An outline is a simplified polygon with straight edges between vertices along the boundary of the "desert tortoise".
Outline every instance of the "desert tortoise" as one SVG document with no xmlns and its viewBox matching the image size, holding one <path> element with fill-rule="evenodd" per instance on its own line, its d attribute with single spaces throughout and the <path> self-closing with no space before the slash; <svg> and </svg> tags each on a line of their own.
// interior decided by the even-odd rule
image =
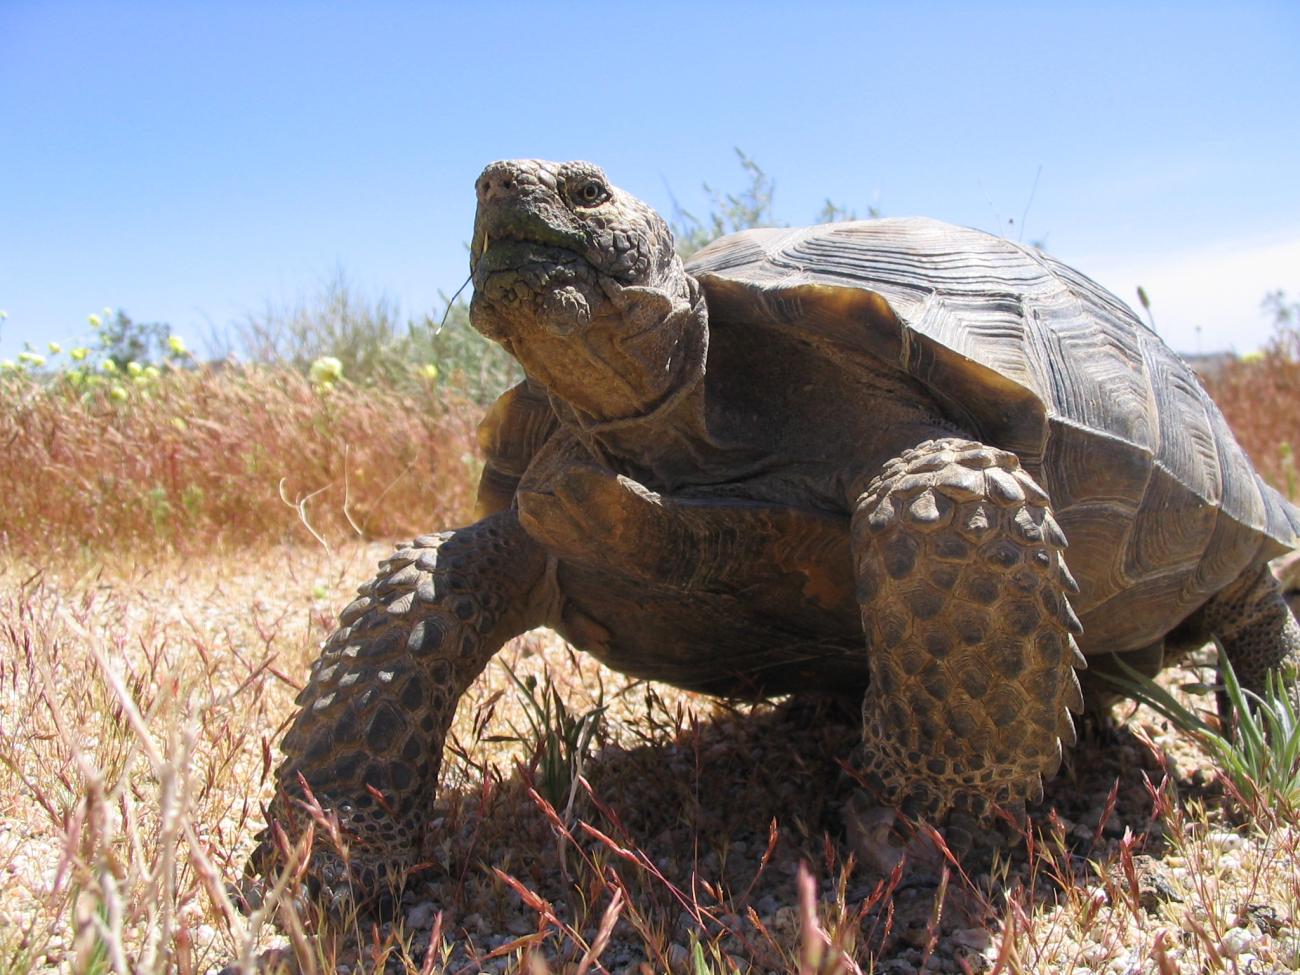
<svg viewBox="0 0 1300 975">
<path fill-rule="evenodd" d="M 311 868 L 321 885 L 364 895 L 396 882 L 420 856 L 447 730 L 460 695 L 508 638 L 545 625 L 615 669 L 695 690 L 737 696 L 825 690 L 862 695 L 866 770 L 883 803 L 941 815 L 955 804 L 1033 800 L 1073 739 L 1085 656 L 1118 653 L 1153 671 L 1166 643 L 1218 637 L 1246 686 L 1300 655 L 1300 632 L 1265 563 L 1294 545 L 1300 513 L 1261 481 L 1190 369 L 1118 300 L 1084 276 L 1032 247 L 927 219 L 889 219 L 734 233 L 681 263 L 664 220 L 588 164 L 520 160 L 491 163 L 477 180 L 478 210 L 471 249 L 473 325 L 520 361 L 528 379 L 502 396 L 485 418 L 478 522 L 401 546 L 345 610 L 298 700 L 302 708 L 285 738 L 272 817 L 300 832 L 302 781 L 353 841 L 348 866 L 322 847 Z"/>
</svg>

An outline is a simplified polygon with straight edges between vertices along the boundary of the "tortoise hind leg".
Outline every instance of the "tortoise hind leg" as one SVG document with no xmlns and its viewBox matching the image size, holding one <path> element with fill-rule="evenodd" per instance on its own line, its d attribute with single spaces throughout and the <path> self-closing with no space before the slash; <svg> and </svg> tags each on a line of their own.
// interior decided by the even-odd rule
<svg viewBox="0 0 1300 975">
<path fill-rule="evenodd" d="M 545 552 L 523 532 L 513 511 L 504 511 L 461 530 L 422 537 L 386 559 L 375 579 L 360 588 L 361 596 L 340 615 L 341 626 L 328 639 L 296 703 L 301 707 L 281 745 L 285 758 L 276 773 L 277 791 L 267 818 L 296 839 L 308 826 L 301 784 L 304 780 L 325 813 L 336 816 L 348 850 L 336 851 L 318 829 L 309 870 L 310 881 L 331 901 L 382 902 L 401 887 L 406 870 L 419 861 L 425 824 L 430 817 L 445 738 L 460 696 L 506 640 L 546 620 Z M 277 864 L 273 838 L 264 833 L 249 870 L 264 875 Z"/>
<path fill-rule="evenodd" d="M 1076 588 L 1063 563 L 1064 538 L 1051 515 L 1048 498 L 1010 453 L 958 438 L 926 441 L 887 464 L 858 501 L 852 520 L 853 546 L 871 677 L 862 714 L 868 778 L 891 806 L 939 817 L 954 806 L 977 810 L 992 802 L 1014 806 L 1040 797 L 1043 777 L 1055 773 L 1063 746 L 1075 742 L 1071 713 L 1081 710 L 1082 701 L 1075 668 L 1085 666 L 1072 637 L 1080 629 L 1066 596 Z"/>
<path fill-rule="evenodd" d="M 1266 563 L 1249 569 L 1230 586 L 1213 597 L 1201 610 L 1200 625 L 1217 639 L 1242 686 L 1257 693 L 1265 691 L 1267 672 L 1279 671 L 1292 682 L 1292 699 L 1296 700 L 1300 686 L 1296 675 L 1300 670 L 1300 628 L 1283 595 L 1280 586 Z"/>
<path fill-rule="evenodd" d="M 1131 679 L 1132 672 L 1153 679 L 1161 672 L 1168 658 L 1166 642 L 1163 638 L 1144 647 L 1121 653 L 1103 653 L 1088 656 L 1088 669 L 1079 675 L 1084 698 L 1086 723 L 1098 728 L 1107 725 L 1112 705 L 1129 698 L 1116 682 Z"/>
</svg>

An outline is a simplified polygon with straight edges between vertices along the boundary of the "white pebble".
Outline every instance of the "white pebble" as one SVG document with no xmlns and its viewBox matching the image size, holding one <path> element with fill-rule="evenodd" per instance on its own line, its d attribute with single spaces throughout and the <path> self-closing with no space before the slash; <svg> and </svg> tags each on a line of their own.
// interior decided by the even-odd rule
<svg viewBox="0 0 1300 975">
<path fill-rule="evenodd" d="M 1103 945 L 1094 943 L 1090 945 L 1084 950 L 1083 955 L 1084 959 L 1091 965 L 1095 967 L 1101 964 L 1107 957 L 1109 953 L 1108 949 Z"/>
<path fill-rule="evenodd" d="M 1257 937 L 1244 928 L 1236 927 L 1227 931 L 1219 943 L 1218 950 L 1221 955 L 1230 959 L 1235 959 L 1255 943 Z"/>
</svg>

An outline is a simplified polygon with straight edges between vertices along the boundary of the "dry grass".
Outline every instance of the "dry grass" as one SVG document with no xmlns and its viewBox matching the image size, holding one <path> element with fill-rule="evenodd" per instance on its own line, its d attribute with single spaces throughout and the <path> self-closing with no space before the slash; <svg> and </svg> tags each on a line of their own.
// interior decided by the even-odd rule
<svg viewBox="0 0 1300 975">
<path fill-rule="evenodd" d="M 1300 498 L 1300 484 L 1297 480 L 1295 451 L 1300 445 L 1300 331 L 1280 328 L 1267 349 L 1260 354 L 1231 362 L 1214 375 L 1206 377 L 1206 385 L 1240 442 L 1260 472 L 1276 487 L 1294 500 Z"/>
<path fill-rule="evenodd" d="M 390 537 L 463 520 L 471 505 L 477 463 L 474 433 L 479 409 L 428 384 L 400 394 L 344 384 L 320 392 L 302 375 L 281 367 L 230 368 L 167 372 L 143 394 L 138 390 L 120 404 L 101 392 L 85 397 L 67 381 L 45 383 L 14 376 L 0 383 L 0 480 L 6 491 L 0 511 L 0 544 L 19 554 L 93 552 L 139 553 L 163 549 L 191 553 L 290 540 L 311 541 L 295 504 L 315 530 L 334 540 L 359 530 L 368 537 Z"/>
</svg>

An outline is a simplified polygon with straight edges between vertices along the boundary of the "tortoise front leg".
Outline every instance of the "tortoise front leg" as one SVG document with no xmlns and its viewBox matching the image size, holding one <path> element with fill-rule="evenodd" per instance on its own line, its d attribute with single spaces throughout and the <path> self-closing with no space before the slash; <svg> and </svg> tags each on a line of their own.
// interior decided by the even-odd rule
<svg viewBox="0 0 1300 975">
<path fill-rule="evenodd" d="M 329 637 L 296 703 L 301 707 L 281 746 L 285 758 L 276 773 L 277 792 L 268 817 L 296 838 L 307 826 L 302 779 L 326 813 L 336 815 L 347 847 L 346 856 L 318 831 L 308 874 L 328 899 L 347 897 L 361 903 L 399 891 L 407 869 L 419 861 L 425 825 L 431 816 L 444 741 L 460 696 L 506 640 L 545 621 L 547 588 L 544 583 L 546 554 L 520 527 L 513 511 L 504 511 L 458 531 L 420 537 L 382 562 L 378 576 L 359 588 L 360 596 L 340 614 L 340 627 Z M 270 837 L 264 834 L 254 865 L 264 874 L 276 855 Z"/>
<path fill-rule="evenodd" d="M 889 805 L 938 817 L 955 806 L 981 808 L 989 802 L 1012 804 L 1041 797 L 1042 779 L 1058 769 L 1062 747 L 1075 741 L 1071 713 L 1083 706 L 1075 668 L 1085 666 L 1072 636 L 1081 630 L 1066 597 L 1077 589 L 1063 562 L 1064 537 L 1051 514 L 1048 498 L 1010 453 L 958 438 L 927 441 L 888 463 L 857 501 L 852 521 L 854 556 L 872 679 L 864 701 L 864 738 L 868 776 Z"/>
<path fill-rule="evenodd" d="M 753 592 L 758 579 L 766 578 L 767 609 L 774 610 L 807 602 L 822 607 L 845 605 L 852 599 L 848 544 L 841 517 L 787 506 L 736 499 L 690 499 L 661 494 L 588 459 L 575 446 L 552 443 L 517 489 L 520 519 L 532 536 L 563 561 L 601 569 L 654 586 L 712 590 L 740 585 Z"/>
</svg>

